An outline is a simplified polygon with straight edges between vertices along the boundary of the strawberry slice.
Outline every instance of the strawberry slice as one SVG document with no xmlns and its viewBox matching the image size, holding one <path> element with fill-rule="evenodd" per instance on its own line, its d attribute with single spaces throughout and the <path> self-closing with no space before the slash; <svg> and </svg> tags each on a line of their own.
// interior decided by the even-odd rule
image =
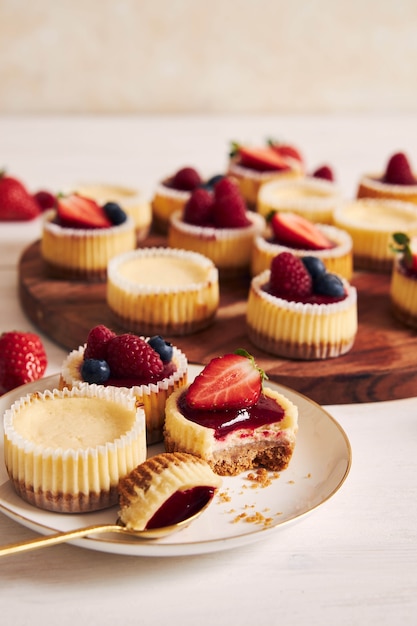
<svg viewBox="0 0 417 626">
<path fill-rule="evenodd" d="M 286 158 L 281 155 L 274 149 L 270 147 L 250 147 L 238 146 L 239 163 L 243 166 L 260 171 L 275 171 L 286 170 L 290 168 Z"/>
<path fill-rule="evenodd" d="M 298 214 L 282 212 L 273 212 L 273 214 L 268 218 L 272 228 L 275 238 L 280 244 L 295 248 L 309 250 L 321 250 L 333 248 L 334 245 L 322 232 L 316 225 Z"/>
<path fill-rule="evenodd" d="M 284 159 L 289 158 L 294 159 L 298 161 L 302 164 L 304 163 L 304 159 L 300 151 L 296 147 L 289 144 L 279 143 L 280 142 L 275 142 L 271 139 L 270 144 L 271 148 L 279 155 L 283 157 Z"/>
<path fill-rule="evenodd" d="M 80 228 L 107 228 L 113 225 L 106 215 L 102 207 L 97 204 L 94 200 L 75 194 L 70 195 L 57 198 L 57 214 L 60 225 L 65 227 Z"/>
<path fill-rule="evenodd" d="M 212 359 L 190 385 L 187 391 L 187 404 L 191 407 L 197 409 L 209 409 L 214 411 L 221 409 L 235 409 L 253 406 L 258 400 L 261 393 L 264 374 L 257 366 L 253 358 L 245 350 L 241 350 Z"/>
</svg>

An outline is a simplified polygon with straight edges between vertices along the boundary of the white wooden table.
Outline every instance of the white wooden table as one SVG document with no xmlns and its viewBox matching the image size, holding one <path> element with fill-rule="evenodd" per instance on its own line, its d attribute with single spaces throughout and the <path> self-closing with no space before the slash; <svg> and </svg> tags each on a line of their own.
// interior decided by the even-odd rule
<svg viewBox="0 0 417 626">
<path fill-rule="evenodd" d="M 0 563 L 0 620 L 2 625 L 146 624 L 221 625 L 261 623 L 295 625 L 400 625 L 417 623 L 417 397 L 393 402 L 326 407 L 348 434 L 353 452 L 353 466 L 346 482 L 334 497 L 296 524 L 278 530 L 266 540 L 235 549 L 198 556 L 167 558 L 147 558 L 107 554 L 65 545 L 3 558 Z M 417 167 L 417 118 L 309 117 L 215 118 L 0 118 L 1 165 L 7 166 L 10 173 L 22 178 L 33 191 L 44 186 L 56 191 L 81 180 L 102 180 L 136 185 L 150 195 L 157 180 L 184 164 L 194 165 L 207 175 L 224 170 L 229 140 L 260 142 L 271 135 L 293 141 L 303 150 L 311 168 L 326 161 L 333 165 L 346 195 L 353 195 L 360 172 L 382 168 L 389 154 L 404 148 Z M 22 250 L 40 235 L 40 222 L 0 225 L 0 330 L 34 329 L 20 310 L 16 289 L 16 264 Z M 0 513 L 0 538 L 3 545 L 34 537 L 35 533 Z M 58 373 L 65 352 L 43 336 L 49 359 L 47 374 Z"/>
</svg>

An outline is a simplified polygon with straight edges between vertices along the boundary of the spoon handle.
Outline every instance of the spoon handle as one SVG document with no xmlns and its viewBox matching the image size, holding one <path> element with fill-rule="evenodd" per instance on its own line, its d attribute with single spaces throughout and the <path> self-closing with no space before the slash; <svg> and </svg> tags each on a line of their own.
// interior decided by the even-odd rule
<svg viewBox="0 0 417 626">
<path fill-rule="evenodd" d="M 27 551 L 50 546 L 65 542 L 91 534 L 97 534 L 107 532 L 114 532 L 123 533 L 124 531 L 123 527 L 115 524 L 102 524 L 100 525 L 93 525 L 70 531 L 62 532 L 37 538 L 0 547 L 0 556 L 4 556 L 14 554 L 20 552 Z"/>
</svg>

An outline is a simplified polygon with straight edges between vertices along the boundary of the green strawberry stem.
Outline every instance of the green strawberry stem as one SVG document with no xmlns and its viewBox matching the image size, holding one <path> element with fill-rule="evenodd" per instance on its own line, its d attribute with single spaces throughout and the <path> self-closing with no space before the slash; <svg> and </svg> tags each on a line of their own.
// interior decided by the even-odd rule
<svg viewBox="0 0 417 626">
<path fill-rule="evenodd" d="M 240 144 L 238 142 L 232 141 L 229 153 L 229 156 L 232 158 L 238 155 L 239 153 L 240 148 Z"/>
</svg>

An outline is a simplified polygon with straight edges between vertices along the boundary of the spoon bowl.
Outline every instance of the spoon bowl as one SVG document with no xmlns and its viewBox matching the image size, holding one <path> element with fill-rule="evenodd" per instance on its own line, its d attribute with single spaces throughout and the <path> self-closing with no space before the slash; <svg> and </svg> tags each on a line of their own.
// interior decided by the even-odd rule
<svg viewBox="0 0 417 626">
<path fill-rule="evenodd" d="M 0 548 L 0 557 L 27 551 L 51 546 L 87 536 L 108 533 L 115 533 L 133 537 L 139 540 L 155 540 L 177 532 L 187 527 L 201 515 L 211 503 L 211 498 L 197 511 L 185 519 L 169 526 L 140 530 L 136 530 L 125 527 L 118 519 L 115 524 L 105 524 L 91 525 L 81 528 L 69 531 L 62 532 L 4 546 Z"/>
</svg>

